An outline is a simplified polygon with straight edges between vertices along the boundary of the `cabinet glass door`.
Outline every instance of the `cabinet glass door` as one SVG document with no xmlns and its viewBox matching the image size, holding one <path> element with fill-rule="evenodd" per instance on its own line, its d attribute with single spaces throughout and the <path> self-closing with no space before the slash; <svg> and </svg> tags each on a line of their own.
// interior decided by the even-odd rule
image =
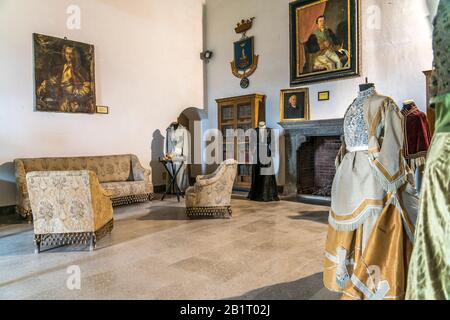
<svg viewBox="0 0 450 320">
<path fill-rule="evenodd" d="M 221 116 L 222 122 L 227 121 L 234 120 L 234 106 L 230 105 L 231 106 L 223 106 L 221 109 Z"/>
</svg>

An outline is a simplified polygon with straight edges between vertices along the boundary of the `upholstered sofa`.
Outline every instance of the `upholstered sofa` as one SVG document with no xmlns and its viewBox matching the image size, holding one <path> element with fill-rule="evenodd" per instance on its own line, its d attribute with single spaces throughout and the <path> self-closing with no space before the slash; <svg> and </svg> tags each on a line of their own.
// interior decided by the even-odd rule
<svg viewBox="0 0 450 320">
<path fill-rule="evenodd" d="M 86 171 L 50 171 L 30 172 L 26 176 L 29 200 L 33 213 L 36 253 L 40 252 L 41 245 L 47 246 L 77 244 L 90 244 L 90 249 L 93 250 L 98 240 L 110 233 L 113 227 L 113 210 L 110 197 L 112 193 L 102 188 L 95 173 Z"/>
<path fill-rule="evenodd" d="M 193 219 L 206 218 L 231 218 L 232 214 L 231 203 L 231 199 L 232 191 L 237 172 L 237 162 L 234 160 L 227 160 L 221 164 L 215 172 L 209 175 L 201 176 L 197 176 L 195 185 L 186 190 L 186 212 L 189 218 Z"/>
<path fill-rule="evenodd" d="M 111 193 L 113 206 L 117 206 L 146 201 L 151 200 L 153 193 L 153 186 L 151 180 L 151 171 L 142 167 L 138 159 L 135 155 L 114 155 L 112 156 L 82 157 L 18 159 L 15 160 L 16 181 L 18 190 L 17 211 L 20 215 L 31 220 L 32 217 L 26 178 L 27 172 L 44 171 L 72 171 L 87 170 L 95 173 L 102 187 Z"/>
</svg>

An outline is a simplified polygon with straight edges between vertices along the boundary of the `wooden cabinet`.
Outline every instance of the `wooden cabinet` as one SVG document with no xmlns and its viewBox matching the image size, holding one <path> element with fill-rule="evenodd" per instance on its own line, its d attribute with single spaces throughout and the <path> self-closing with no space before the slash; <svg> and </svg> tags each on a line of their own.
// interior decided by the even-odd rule
<svg viewBox="0 0 450 320">
<path fill-rule="evenodd" d="M 430 92 L 432 77 L 432 72 L 431 70 L 429 71 L 424 71 L 423 73 L 425 74 L 426 80 L 426 94 L 427 112 L 427 116 L 429 124 L 431 136 L 433 136 L 435 131 L 435 123 L 436 119 L 435 110 L 432 108 L 430 106 L 431 93 Z"/>
<path fill-rule="evenodd" d="M 260 121 L 266 121 L 265 112 L 265 95 L 257 94 L 248 95 L 221 99 L 216 100 L 218 107 L 218 128 L 222 131 L 223 137 L 226 137 L 228 129 L 243 129 L 244 131 L 257 127 Z M 245 190 L 250 188 L 251 184 L 252 167 L 249 163 L 249 141 L 248 137 L 245 141 L 239 141 L 235 136 L 234 139 L 228 139 L 228 143 L 233 144 L 234 155 L 234 159 L 239 160 L 245 159 L 245 163 L 238 164 L 238 171 L 235 185 L 235 189 L 241 189 Z M 227 140 L 224 139 L 223 150 L 223 159 L 230 158 L 226 153 Z M 242 153 L 239 157 L 238 152 Z"/>
</svg>

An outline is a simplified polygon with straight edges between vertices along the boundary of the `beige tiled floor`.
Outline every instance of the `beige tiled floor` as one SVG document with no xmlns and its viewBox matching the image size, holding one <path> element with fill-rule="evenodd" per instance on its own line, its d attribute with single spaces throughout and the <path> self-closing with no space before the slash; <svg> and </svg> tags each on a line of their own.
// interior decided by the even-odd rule
<svg viewBox="0 0 450 320">
<path fill-rule="evenodd" d="M 323 288 L 321 278 L 324 242 L 326 237 L 328 208 L 283 201 L 269 204 L 257 203 L 237 199 L 233 201 L 234 218 L 230 220 L 208 220 L 190 221 L 186 219 L 182 205 L 171 199 L 164 201 L 115 209 L 115 227 L 112 234 L 100 242 L 96 251 L 92 253 L 83 247 L 69 246 L 46 251 L 37 256 L 33 254 L 33 234 L 31 226 L 15 224 L 0 225 L 0 298 L 5 299 L 214 299 L 332 299 L 338 298 Z M 81 290 L 69 290 L 66 285 L 68 277 L 67 268 L 73 265 L 79 266 L 81 271 Z"/>
</svg>

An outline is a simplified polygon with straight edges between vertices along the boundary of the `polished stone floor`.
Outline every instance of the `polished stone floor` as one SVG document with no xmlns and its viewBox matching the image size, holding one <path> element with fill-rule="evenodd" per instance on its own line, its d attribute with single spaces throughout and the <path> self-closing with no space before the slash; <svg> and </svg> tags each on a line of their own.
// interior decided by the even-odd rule
<svg viewBox="0 0 450 320">
<path fill-rule="evenodd" d="M 173 199 L 115 209 L 115 227 L 112 234 L 100 241 L 95 252 L 89 252 L 86 247 L 68 246 L 45 251 L 39 255 L 34 255 L 32 227 L 13 218 L 0 222 L 0 299 L 244 299 L 270 299 L 337 299 L 336 295 L 324 289 L 322 283 L 322 273 L 323 250 L 326 236 L 328 208 L 285 201 L 270 204 L 256 203 L 238 198 L 232 201 L 234 216 L 232 220 L 187 220 L 182 206 Z M 77 289 L 76 274 L 80 272 L 80 288 Z"/>
</svg>

